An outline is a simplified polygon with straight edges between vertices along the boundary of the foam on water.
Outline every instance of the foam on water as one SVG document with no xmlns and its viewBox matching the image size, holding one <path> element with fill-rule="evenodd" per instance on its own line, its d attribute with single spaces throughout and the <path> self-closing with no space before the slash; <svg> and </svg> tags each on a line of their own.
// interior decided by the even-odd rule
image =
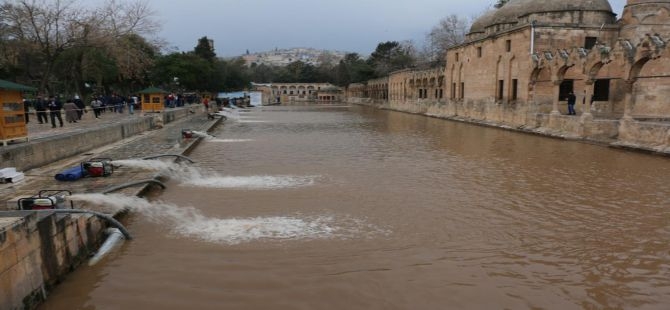
<svg viewBox="0 0 670 310">
<path fill-rule="evenodd" d="M 388 231 L 381 230 L 360 220 L 345 218 L 338 219 L 334 216 L 281 216 L 223 219 L 206 217 L 197 209 L 193 207 L 182 207 L 160 201 L 150 202 L 142 198 L 126 196 L 121 194 L 79 194 L 70 196 L 69 199 L 107 207 L 116 210 L 127 210 L 140 213 L 154 223 L 166 224 L 171 228 L 171 232 L 175 234 L 214 243 L 237 244 L 263 240 L 267 241 L 328 239 L 333 238 L 347 239 L 357 237 L 369 237 L 375 234 L 388 234 Z"/>
<path fill-rule="evenodd" d="M 193 186 L 209 188 L 229 188 L 252 189 L 269 189 L 292 188 L 310 186 L 314 184 L 318 176 L 201 176 L 182 181 L 182 185 L 189 186 Z"/>
<path fill-rule="evenodd" d="M 231 120 L 239 120 L 240 116 L 239 117 L 239 113 L 228 111 L 222 110 L 224 111 L 218 111 L 216 114 L 224 116 L 228 119 Z"/>
<path fill-rule="evenodd" d="M 262 120 L 241 120 L 238 122 L 243 123 L 268 123 L 268 121 Z"/>
<path fill-rule="evenodd" d="M 159 171 L 173 171 L 182 169 L 184 166 L 178 163 L 158 160 L 126 159 L 128 160 L 115 160 L 111 162 L 115 166 L 121 166 L 140 169 L 146 170 Z"/>
<path fill-rule="evenodd" d="M 281 176 L 222 176 L 214 172 L 204 171 L 198 168 L 179 163 L 157 160 L 145 160 L 132 159 L 112 161 L 113 165 L 147 170 L 158 171 L 163 175 L 180 182 L 182 186 L 191 186 L 209 188 L 233 188 L 259 190 L 303 187 L 313 185 L 319 176 L 295 176 L 291 175 Z"/>
<path fill-rule="evenodd" d="M 252 142 L 255 140 L 249 139 L 209 139 L 211 140 L 207 140 L 207 142 L 222 143 L 235 143 L 248 142 Z"/>
<path fill-rule="evenodd" d="M 205 132 L 197 131 L 192 131 L 193 134 L 199 137 L 201 137 L 207 140 L 215 139 L 216 137 L 209 134 Z"/>
</svg>

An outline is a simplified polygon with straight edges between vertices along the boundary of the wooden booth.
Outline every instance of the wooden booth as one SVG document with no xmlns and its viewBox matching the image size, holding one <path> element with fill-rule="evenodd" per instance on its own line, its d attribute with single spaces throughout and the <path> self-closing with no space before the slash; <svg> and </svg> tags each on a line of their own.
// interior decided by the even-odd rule
<svg viewBox="0 0 670 310">
<path fill-rule="evenodd" d="M 161 112 L 165 109 L 164 98 L 167 92 L 159 88 L 151 87 L 146 89 L 139 92 L 140 98 L 141 108 L 142 112 Z"/>
<path fill-rule="evenodd" d="M 0 80 L 0 140 L 5 147 L 9 141 L 23 139 L 27 139 L 28 135 L 25 118 L 25 112 L 23 98 L 23 92 L 33 92 L 37 89 L 30 87 L 3 80 Z"/>
</svg>

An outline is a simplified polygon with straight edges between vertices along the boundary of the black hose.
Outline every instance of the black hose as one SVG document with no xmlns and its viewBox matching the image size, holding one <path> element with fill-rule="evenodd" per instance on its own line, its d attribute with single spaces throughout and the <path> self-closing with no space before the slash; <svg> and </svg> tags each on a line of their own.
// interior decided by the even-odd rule
<svg viewBox="0 0 670 310">
<path fill-rule="evenodd" d="M 113 226 L 121 231 L 126 239 L 131 240 L 132 238 L 131 234 L 128 231 L 122 224 L 111 216 L 106 214 L 95 211 L 75 209 L 52 209 L 48 210 L 36 210 L 34 211 L 47 213 L 50 212 L 56 213 L 75 214 L 91 214 L 103 219 L 110 223 Z"/>
</svg>

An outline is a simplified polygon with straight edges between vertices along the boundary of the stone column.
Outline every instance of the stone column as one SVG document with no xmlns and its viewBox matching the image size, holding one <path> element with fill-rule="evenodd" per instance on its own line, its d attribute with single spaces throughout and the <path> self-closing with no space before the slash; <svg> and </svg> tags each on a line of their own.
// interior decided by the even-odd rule
<svg viewBox="0 0 670 310">
<path fill-rule="evenodd" d="M 636 81 L 637 80 L 626 80 L 625 83 L 625 94 L 624 109 L 624 113 L 623 118 L 626 119 L 632 119 L 632 111 L 634 103 L 635 98 L 634 97 L 634 85 Z"/>
<path fill-rule="evenodd" d="M 554 86 L 553 93 L 553 104 L 552 108 L 551 115 L 560 115 L 559 106 L 560 84 L 563 82 L 559 80 L 556 80 L 552 82 Z"/>
<path fill-rule="evenodd" d="M 591 109 L 592 105 L 592 101 L 591 99 L 593 95 L 594 89 L 594 80 L 589 79 L 585 81 L 585 94 L 584 101 L 582 114 L 582 118 L 592 118 Z"/>
</svg>

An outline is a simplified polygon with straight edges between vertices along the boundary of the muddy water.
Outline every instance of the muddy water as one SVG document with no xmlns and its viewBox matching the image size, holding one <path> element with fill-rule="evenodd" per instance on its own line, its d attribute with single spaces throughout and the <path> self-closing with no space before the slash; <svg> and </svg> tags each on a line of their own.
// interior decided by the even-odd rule
<svg viewBox="0 0 670 310">
<path fill-rule="evenodd" d="M 137 212 L 126 222 L 136 238 L 100 265 L 80 269 L 59 286 L 43 309 L 614 309 L 666 309 L 670 303 L 670 165 L 668 159 L 388 111 L 338 106 L 332 107 L 279 107 L 258 109 L 222 126 L 191 155 L 200 170 L 187 172 L 168 183 L 168 190 L 153 198 L 155 207 L 151 212 Z"/>
</svg>

